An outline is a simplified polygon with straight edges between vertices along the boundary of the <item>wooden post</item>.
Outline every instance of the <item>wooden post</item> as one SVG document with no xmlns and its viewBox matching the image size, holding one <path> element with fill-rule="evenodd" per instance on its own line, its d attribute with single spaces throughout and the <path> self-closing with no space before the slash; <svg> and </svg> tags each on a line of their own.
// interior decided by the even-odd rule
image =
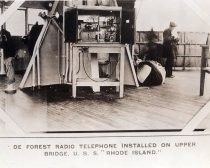
<svg viewBox="0 0 210 168">
<path fill-rule="evenodd" d="M 139 85 L 136 73 L 134 66 L 132 57 L 129 49 L 129 45 L 127 43 L 125 46 L 125 50 L 126 49 L 129 62 L 132 72 L 136 87 L 139 87 Z"/>
<path fill-rule="evenodd" d="M 91 53 L 91 76 L 94 80 L 94 78 L 97 79 L 99 78 L 99 69 L 98 58 L 98 54 L 96 53 Z M 100 86 L 92 86 L 93 91 L 96 92 L 100 92 Z"/>
<path fill-rule="evenodd" d="M 201 63 L 200 78 L 200 96 L 203 96 L 204 90 L 205 76 L 205 70 L 202 69 L 205 67 L 206 67 L 206 61 L 209 55 L 209 47 L 208 45 L 204 45 L 203 47 L 202 45 L 202 52 L 201 59 Z"/>
<path fill-rule="evenodd" d="M 35 73 L 36 69 L 36 59 L 34 56 L 33 60 L 34 59 L 33 61 L 34 63 L 32 67 L 32 86 L 34 90 L 35 84 L 36 86 L 35 82 L 36 76 L 35 78 L 36 74 L 36 71 Z"/>
<path fill-rule="evenodd" d="M 61 56 L 62 54 L 60 52 L 61 48 L 60 47 L 60 32 L 58 29 L 57 33 L 58 37 L 57 35 L 58 39 L 57 41 L 58 43 L 58 53 L 57 51 L 58 57 L 58 69 L 60 80 L 60 84 L 64 83 L 63 82 L 63 75 L 61 73 L 61 65 L 60 67 L 61 63 Z"/>
<path fill-rule="evenodd" d="M 72 97 L 75 98 L 76 98 L 76 88 L 77 82 L 76 84 L 77 80 L 77 77 L 76 74 L 77 76 L 76 71 L 76 62 L 77 64 L 75 56 L 73 56 L 74 52 L 74 48 L 76 51 L 75 52 L 77 56 L 78 52 L 78 51 L 77 47 L 72 47 L 72 51 L 70 52 L 71 56 L 69 57 L 72 57 L 72 67 L 73 65 L 72 72 Z"/>
<path fill-rule="evenodd" d="M 72 76 L 73 72 L 72 71 L 73 67 L 71 63 L 73 62 L 73 48 L 71 43 L 68 43 L 69 52 L 68 59 L 69 73 L 69 80 L 68 78 L 69 82 L 73 83 L 72 82 Z"/>
<path fill-rule="evenodd" d="M 28 8 L 26 8 L 25 11 L 25 35 L 29 34 L 28 33 Z"/>
<path fill-rule="evenodd" d="M 125 55 L 125 48 L 123 45 L 121 48 L 120 63 L 120 88 L 119 97 L 122 98 L 123 98 L 124 86 L 124 69 Z"/>
<path fill-rule="evenodd" d="M 59 0 L 55 1 L 51 10 L 49 14 L 51 16 L 54 14 L 59 2 Z"/>
<path fill-rule="evenodd" d="M 183 64 L 183 70 L 185 70 L 185 65 L 186 59 L 185 61 L 186 56 L 185 58 L 186 52 L 186 44 L 185 39 L 186 41 L 185 31 L 184 34 L 184 51 Z"/>
<path fill-rule="evenodd" d="M 40 54 L 38 49 L 37 54 L 37 74 L 38 78 L 37 76 L 38 80 L 38 88 L 40 88 L 41 83 L 41 79 L 40 66 Z"/>
<path fill-rule="evenodd" d="M 68 80 L 69 76 L 68 78 L 69 66 L 69 43 L 66 43 L 65 46 L 65 59 L 66 57 L 65 61 L 66 59 L 65 64 L 66 62 L 65 69 L 65 81 L 67 84 Z"/>
</svg>

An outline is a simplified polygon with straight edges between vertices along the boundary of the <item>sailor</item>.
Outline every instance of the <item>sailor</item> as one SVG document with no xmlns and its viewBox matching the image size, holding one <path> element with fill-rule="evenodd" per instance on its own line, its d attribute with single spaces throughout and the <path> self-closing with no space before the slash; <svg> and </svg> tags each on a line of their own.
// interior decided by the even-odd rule
<svg viewBox="0 0 210 168">
<path fill-rule="evenodd" d="M 172 73 L 172 69 L 174 65 L 174 60 L 176 59 L 177 53 L 177 44 L 179 40 L 178 36 L 175 30 L 175 29 L 177 26 L 178 25 L 174 22 L 170 22 L 169 26 L 170 27 L 165 30 L 164 29 L 163 36 L 163 57 L 166 58 L 165 67 L 166 73 L 166 77 L 170 77 L 172 78 L 175 76 Z"/>
<path fill-rule="evenodd" d="M 14 62 L 15 58 L 15 46 L 14 46 L 10 32 L 4 29 L 2 29 L 0 33 L 0 47 L 3 48 L 4 60 L 5 65 L 6 69 L 7 81 L 7 86 L 5 90 L 5 93 L 15 93 L 16 91 L 15 86 L 14 88 L 15 78 Z"/>
</svg>

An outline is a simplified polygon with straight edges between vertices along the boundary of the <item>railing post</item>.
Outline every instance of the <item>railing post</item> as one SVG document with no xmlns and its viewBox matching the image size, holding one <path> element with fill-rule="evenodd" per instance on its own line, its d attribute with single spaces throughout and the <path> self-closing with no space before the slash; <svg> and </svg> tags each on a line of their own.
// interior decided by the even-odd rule
<svg viewBox="0 0 210 168">
<path fill-rule="evenodd" d="M 185 70 L 185 66 L 186 58 L 186 35 L 184 31 L 184 50 L 183 63 L 183 70 Z"/>
<path fill-rule="evenodd" d="M 207 45 L 203 45 L 201 46 L 202 48 L 202 52 L 201 63 L 202 65 L 200 66 L 205 67 L 207 62 L 206 61 L 207 58 L 209 58 L 209 46 Z"/>
<path fill-rule="evenodd" d="M 206 61 L 209 56 L 209 47 L 208 45 L 204 45 L 200 47 L 202 47 L 201 64 L 200 77 L 200 96 L 203 96 L 204 91 L 205 75 L 205 70 L 204 72 L 203 68 L 206 67 L 207 61 Z"/>
</svg>

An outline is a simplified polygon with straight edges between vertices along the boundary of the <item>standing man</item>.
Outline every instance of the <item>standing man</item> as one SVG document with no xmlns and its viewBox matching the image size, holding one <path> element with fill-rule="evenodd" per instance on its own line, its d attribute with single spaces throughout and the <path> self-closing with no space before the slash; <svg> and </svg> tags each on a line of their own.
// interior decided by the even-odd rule
<svg viewBox="0 0 210 168">
<path fill-rule="evenodd" d="M 165 29 L 163 33 L 163 57 L 166 58 L 165 67 L 166 73 L 166 77 L 170 77 L 172 78 L 175 76 L 172 73 L 172 69 L 174 65 L 174 60 L 176 59 L 177 53 L 177 44 L 179 40 L 177 33 L 175 33 L 175 28 L 177 27 L 176 23 L 172 22 L 170 22 L 169 28 Z"/>
<path fill-rule="evenodd" d="M 2 29 L 0 33 L 0 47 L 4 48 L 3 49 L 4 57 L 4 62 L 6 67 L 7 81 L 7 88 L 5 90 L 6 93 L 15 93 L 16 91 L 15 87 L 14 89 L 15 77 L 14 63 L 15 55 L 15 46 L 14 46 L 10 32 L 4 29 Z"/>
</svg>

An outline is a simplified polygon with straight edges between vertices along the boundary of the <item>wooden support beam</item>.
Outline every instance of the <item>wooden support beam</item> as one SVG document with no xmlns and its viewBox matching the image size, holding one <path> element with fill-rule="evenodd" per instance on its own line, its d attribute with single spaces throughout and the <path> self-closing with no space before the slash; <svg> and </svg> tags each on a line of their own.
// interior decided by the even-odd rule
<svg viewBox="0 0 210 168">
<path fill-rule="evenodd" d="M 205 73 L 208 72 L 209 72 L 207 65 L 207 61 L 209 57 L 209 46 L 207 45 L 203 45 L 202 48 L 201 63 L 200 78 L 200 96 L 203 96 L 204 92 L 205 77 Z"/>
<path fill-rule="evenodd" d="M 47 30 L 49 26 L 49 22 L 46 22 L 43 28 L 42 29 L 40 34 L 36 42 L 34 49 L 33 54 L 28 66 L 21 82 L 19 86 L 19 88 L 23 88 L 28 77 L 31 70 L 31 69 L 35 63 L 36 57 L 37 57 L 37 53 L 39 49 L 39 47 L 44 35 Z"/>
<path fill-rule="evenodd" d="M 73 68 L 73 67 L 71 63 L 73 62 L 73 55 L 72 51 L 73 53 L 73 48 L 71 43 L 69 43 L 69 53 L 70 53 L 68 58 L 69 72 L 69 82 L 72 82 L 72 76 L 73 72 L 72 74 L 73 70 L 72 72 Z"/>
<path fill-rule="evenodd" d="M 97 53 L 91 53 L 91 77 L 94 78 L 99 78 L 99 69 L 98 58 Z M 92 86 L 93 91 L 96 92 L 100 92 L 100 86 Z"/>
<path fill-rule="evenodd" d="M 29 34 L 28 33 L 28 8 L 26 8 L 25 11 L 25 35 Z"/>
<path fill-rule="evenodd" d="M 41 52 L 37 51 L 37 77 L 38 83 L 38 87 L 40 87 L 41 83 L 41 79 L 40 66 L 40 53 Z"/>
<path fill-rule="evenodd" d="M 72 55 L 74 55 L 74 51 L 76 53 L 79 53 L 77 49 L 76 47 L 72 47 L 72 51 L 70 52 L 71 56 L 69 57 L 72 57 L 72 97 L 75 98 L 76 98 L 76 87 L 77 81 L 76 66 L 77 64 L 75 56 Z M 77 50 L 76 52 L 74 50 Z"/>
<path fill-rule="evenodd" d="M 63 36 L 64 33 L 60 26 L 58 25 L 54 18 L 52 18 L 52 21 L 58 29 L 62 34 Z"/>
<path fill-rule="evenodd" d="M 200 96 L 203 96 L 204 92 L 205 76 L 205 70 L 204 72 L 201 68 L 200 73 Z"/>
<path fill-rule="evenodd" d="M 65 45 L 66 54 L 65 52 L 66 56 L 66 60 L 65 71 L 65 81 L 66 83 L 69 82 L 69 76 L 68 78 L 69 74 L 68 76 L 69 72 L 69 63 L 70 55 L 70 51 L 69 47 L 70 49 L 70 45 L 71 44 L 67 43 Z"/>
<path fill-rule="evenodd" d="M 58 69 L 60 81 L 60 85 L 63 81 L 63 78 L 61 77 L 63 77 L 61 73 L 61 67 L 60 69 L 61 61 L 60 57 L 61 58 L 60 48 L 61 50 L 60 45 L 60 32 L 58 29 L 57 33 L 57 37 L 58 49 L 57 53 L 58 57 Z"/>
<path fill-rule="evenodd" d="M 55 0 L 57 1 L 54 1 L 52 9 L 49 14 L 50 16 L 54 15 L 54 14 L 59 2 L 59 0 Z"/>
<path fill-rule="evenodd" d="M 133 76 L 136 86 L 137 87 L 139 87 L 139 85 L 137 77 L 134 66 L 131 54 L 129 48 L 128 44 L 125 45 L 125 46 L 129 61 Z"/>
<path fill-rule="evenodd" d="M 124 88 L 124 72 L 125 66 L 124 68 L 125 60 L 125 50 L 124 45 L 122 48 L 121 46 L 120 61 L 120 81 L 119 90 L 120 88 L 119 93 L 119 97 L 122 98 L 123 98 Z"/>
<path fill-rule="evenodd" d="M 36 71 L 35 73 L 36 69 L 36 59 L 34 56 L 33 60 L 34 59 L 33 61 L 34 63 L 32 67 L 32 87 L 35 87 L 36 85 L 35 81 L 36 77 Z"/>
<path fill-rule="evenodd" d="M 35 47 L 37 47 L 38 51 L 39 50 L 41 46 L 46 34 L 49 27 L 51 23 L 52 19 L 48 20 L 50 21 L 46 21 L 46 27 L 44 27 L 42 28 L 43 32 L 42 30 L 37 40 Z"/>
</svg>

